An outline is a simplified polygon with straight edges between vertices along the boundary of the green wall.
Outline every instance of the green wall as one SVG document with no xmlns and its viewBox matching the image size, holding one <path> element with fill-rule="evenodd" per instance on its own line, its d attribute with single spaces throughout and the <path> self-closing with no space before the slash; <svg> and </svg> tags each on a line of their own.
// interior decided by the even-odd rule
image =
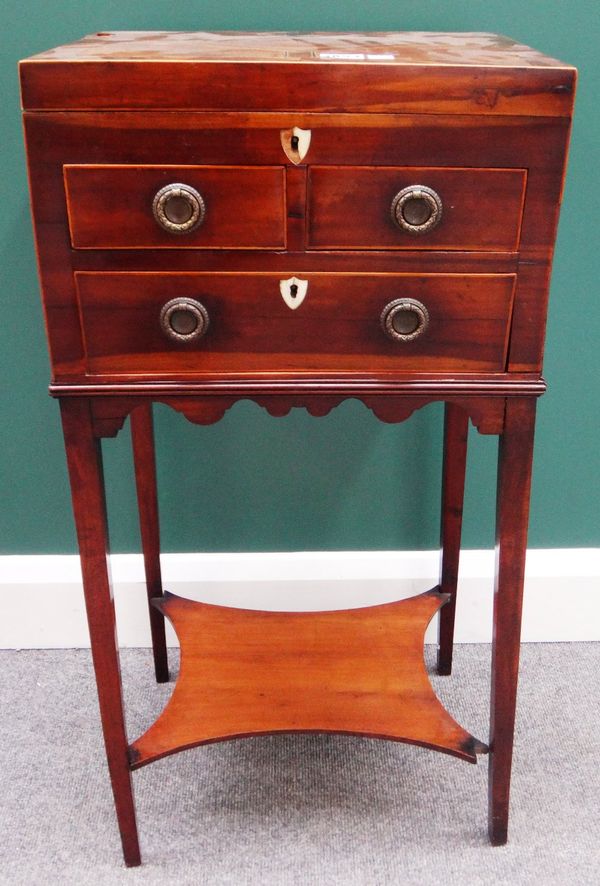
<svg viewBox="0 0 600 886">
<path fill-rule="evenodd" d="M 332 0 L 213 2 L 70 0 L 50 4 L 41 0 L 4 0 L 1 70 L 2 158 L 2 211 L 0 215 L 0 428 L 0 550 L 6 553 L 72 552 L 75 546 L 57 405 L 45 393 L 49 375 L 30 224 L 20 121 L 16 68 L 17 59 L 97 30 L 141 29 L 336 30 L 481 30 L 502 32 L 580 67 L 580 81 L 570 164 L 553 276 L 545 372 L 551 390 L 540 402 L 533 493 L 530 542 L 535 547 L 600 546 L 599 430 L 600 416 L 598 341 L 600 337 L 599 145 L 598 1 L 470 0 L 402 2 L 398 0 Z M 236 550 L 432 548 L 436 546 L 442 410 L 434 404 L 399 427 L 381 424 L 357 402 L 347 402 L 325 419 L 313 419 L 297 409 L 284 419 L 273 419 L 248 402 L 236 405 L 219 425 L 197 428 L 161 406 L 156 411 L 164 550 Z M 496 440 L 471 432 L 464 545 L 485 548 L 493 544 L 493 500 Z M 130 551 L 139 547 L 127 431 L 105 445 L 113 550 Z"/>
</svg>

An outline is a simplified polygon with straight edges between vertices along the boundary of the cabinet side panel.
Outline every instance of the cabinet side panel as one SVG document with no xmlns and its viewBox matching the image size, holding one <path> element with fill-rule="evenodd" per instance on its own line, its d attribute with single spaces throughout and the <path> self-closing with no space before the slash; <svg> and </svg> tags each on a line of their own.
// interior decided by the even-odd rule
<svg viewBox="0 0 600 886">
<path fill-rule="evenodd" d="M 529 168 L 522 225 L 518 276 L 512 327 L 508 369 L 517 372 L 541 372 L 543 359 L 550 278 L 565 175 L 570 133 L 570 120 L 555 121 L 548 139 L 540 139 L 533 120 L 530 142 L 526 147 Z"/>
<path fill-rule="evenodd" d="M 33 226 L 42 299 L 51 364 L 52 380 L 56 381 L 63 377 L 81 376 L 85 370 L 85 359 L 74 283 L 71 268 L 69 233 L 62 167 L 56 160 L 57 149 L 68 151 L 69 127 L 62 129 L 63 143 L 50 151 L 49 147 L 56 133 L 51 122 L 46 123 L 40 116 L 25 114 L 24 127 Z"/>
</svg>

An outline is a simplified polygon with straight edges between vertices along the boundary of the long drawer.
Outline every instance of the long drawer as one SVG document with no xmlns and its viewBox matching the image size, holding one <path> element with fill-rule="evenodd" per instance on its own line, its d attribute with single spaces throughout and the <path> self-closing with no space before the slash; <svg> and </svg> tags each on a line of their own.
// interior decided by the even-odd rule
<svg viewBox="0 0 600 886">
<path fill-rule="evenodd" d="M 470 274 L 302 273 L 301 269 L 292 277 L 278 273 L 114 272 L 77 272 L 76 279 L 88 374 L 137 374 L 151 376 L 222 372 L 317 371 L 354 372 L 402 369 L 422 371 L 501 371 L 505 368 L 515 277 L 511 274 Z"/>
</svg>

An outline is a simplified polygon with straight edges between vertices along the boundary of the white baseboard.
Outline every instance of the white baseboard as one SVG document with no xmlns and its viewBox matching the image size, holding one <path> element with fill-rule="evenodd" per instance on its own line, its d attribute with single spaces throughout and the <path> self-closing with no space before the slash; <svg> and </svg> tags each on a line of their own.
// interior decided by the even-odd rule
<svg viewBox="0 0 600 886">
<path fill-rule="evenodd" d="M 391 601 L 427 590 L 437 583 L 438 552 L 305 552 L 301 553 L 166 554 L 161 557 L 164 587 L 176 594 L 223 605 L 288 611 L 351 608 Z M 0 556 L 0 648 L 67 648 L 89 646 L 78 557 L 71 555 Z M 528 551 L 522 641 L 600 641 L 600 548 L 533 550 Z M 491 641 L 494 551 L 468 551 L 461 555 L 456 632 L 457 642 L 477 643 Z M 148 646 L 150 641 L 141 555 L 120 554 L 111 558 L 120 645 L 129 647 Z M 426 640 L 434 642 L 436 625 L 430 625 Z M 177 642 L 169 626 L 171 645 Z"/>
</svg>

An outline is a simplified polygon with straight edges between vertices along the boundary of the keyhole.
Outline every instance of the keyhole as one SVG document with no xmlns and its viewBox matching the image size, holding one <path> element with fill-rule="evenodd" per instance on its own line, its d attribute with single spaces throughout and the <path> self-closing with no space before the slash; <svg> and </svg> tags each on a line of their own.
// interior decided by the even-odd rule
<svg viewBox="0 0 600 886">
<path fill-rule="evenodd" d="M 299 143 L 299 137 L 296 135 L 292 135 L 290 144 L 293 151 L 298 151 Z"/>
<path fill-rule="evenodd" d="M 291 284 L 290 287 L 290 294 L 292 298 L 296 298 L 298 291 L 298 285 L 296 284 Z"/>
</svg>

